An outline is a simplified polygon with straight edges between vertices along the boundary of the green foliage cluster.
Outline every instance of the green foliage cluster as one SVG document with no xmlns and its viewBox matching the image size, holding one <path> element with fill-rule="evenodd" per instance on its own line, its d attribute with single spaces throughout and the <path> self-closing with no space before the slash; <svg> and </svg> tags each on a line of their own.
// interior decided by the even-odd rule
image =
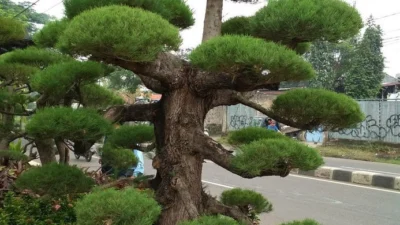
<svg viewBox="0 0 400 225">
<path fill-rule="evenodd" d="M 161 16 L 172 24 L 182 29 L 187 28 L 193 25 L 194 21 L 193 14 L 191 10 L 186 4 L 184 0 L 110 0 L 64 0 L 65 12 L 68 18 L 72 19 L 80 14 L 84 11 L 95 8 L 113 5 L 122 5 L 139 8 L 159 14 Z"/>
<path fill-rule="evenodd" d="M 0 89 L 0 109 L 14 107 L 14 112 L 19 110 L 18 106 L 20 106 L 28 102 L 28 98 L 27 96 L 14 93 L 6 91 L 5 89 Z"/>
<path fill-rule="evenodd" d="M 132 8 L 125 6 L 108 6 L 85 11 L 73 19 L 59 39 L 58 47 L 63 51 L 73 54 L 90 55 L 97 57 L 105 58 L 109 57 L 114 58 L 116 57 L 121 59 L 138 62 L 146 62 L 154 60 L 159 52 L 171 50 L 176 50 L 179 46 L 181 42 L 178 29 L 158 15 L 138 8 Z"/>
<path fill-rule="evenodd" d="M 332 130 L 348 128 L 364 120 L 364 116 L 358 104 L 351 98 L 343 94 L 338 94 L 330 91 L 319 89 L 293 89 L 279 96 L 275 99 L 271 108 L 272 113 L 286 120 L 295 121 L 299 128 L 306 124 L 310 124 L 315 128 L 321 126 L 327 130 Z"/>
<path fill-rule="evenodd" d="M 22 23 L 14 19 L 1 16 L 0 17 L 0 25 L 1 23 L 0 30 L 0 45 L 13 41 L 20 40 L 24 38 L 26 34 L 25 27 Z"/>
<path fill-rule="evenodd" d="M 242 224 L 236 221 L 231 218 L 223 216 L 203 216 L 191 221 L 187 221 L 179 223 L 179 225 L 221 225 L 240 225 Z"/>
<path fill-rule="evenodd" d="M 362 20 L 358 11 L 343 0 L 270 0 L 267 6 L 261 9 L 253 17 L 234 17 L 224 22 L 222 28 L 222 34 L 239 34 L 250 35 L 294 47 L 299 43 L 310 42 L 317 40 L 335 41 L 347 39 L 358 33 L 362 26 Z M 300 54 L 304 53 L 306 44 L 297 49 Z"/>
<path fill-rule="evenodd" d="M 226 35 L 211 39 L 196 48 L 190 53 L 189 57 L 192 64 L 200 68 L 208 71 L 229 72 L 233 73 L 244 72 L 250 76 L 258 76 L 265 79 L 271 80 L 278 79 L 278 81 L 287 80 L 300 80 L 309 79 L 315 76 L 314 72 L 311 65 L 293 51 L 272 42 L 267 42 L 263 40 L 247 36 Z M 269 70 L 269 75 L 261 75 L 264 70 Z"/>
<path fill-rule="evenodd" d="M 49 66 L 43 70 L 34 75 L 31 80 L 31 84 L 34 89 L 35 90 L 44 95 L 49 96 L 49 98 L 62 99 L 69 92 L 75 90 L 75 86 L 78 86 L 94 82 L 101 77 L 105 76 L 105 66 L 99 63 L 91 61 L 79 62 L 81 61 L 71 61 L 69 62 L 59 63 Z"/>
<path fill-rule="evenodd" d="M 252 35 L 253 33 L 251 19 L 251 17 L 237 16 L 239 17 L 234 17 L 229 19 L 222 24 L 221 29 L 221 34 L 224 35 Z"/>
<path fill-rule="evenodd" d="M 30 66 L 41 68 L 57 63 L 66 61 L 73 60 L 71 57 L 61 54 L 58 52 L 53 50 L 36 48 L 37 47 L 30 47 L 28 48 L 15 50 L 6 54 L 1 57 L 2 62 L 7 63 L 18 63 Z"/>
<path fill-rule="evenodd" d="M 102 162 L 103 166 L 107 166 L 112 168 L 118 172 L 114 173 L 117 174 L 121 171 L 125 171 L 130 168 L 137 165 L 138 161 L 138 160 L 134 154 L 133 155 L 132 149 L 115 148 L 108 144 L 106 145 L 105 145 L 102 151 Z"/>
<path fill-rule="evenodd" d="M 76 223 L 76 217 L 73 206 L 75 200 L 71 200 L 65 196 L 59 197 L 55 199 L 47 198 L 35 198 L 31 196 L 23 194 L 24 195 L 17 195 L 12 192 L 8 192 L 5 197 L 3 203 L 3 207 L 0 207 L 0 225 L 56 225 L 54 224 L 63 225 L 68 225 Z M 57 209 L 54 207 L 60 207 Z"/>
<path fill-rule="evenodd" d="M 301 221 L 298 220 L 285 223 L 280 224 L 282 225 L 321 225 L 321 224 L 314 220 L 310 219 L 306 219 Z"/>
<path fill-rule="evenodd" d="M 47 164 L 40 167 L 36 167 L 29 170 L 20 175 L 15 182 L 15 186 L 21 190 L 27 189 L 32 191 L 37 194 L 41 195 L 45 195 L 53 197 L 58 197 L 63 196 L 69 194 L 76 194 L 85 193 L 91 190 L 95 183 L 92 179 L 86 176 L 80 169 L 75 166 L 70 166 L 62 164 L 53 163 Z"/>
<path fill-rule="evenodd" d="M 237 156 L 232 159 L 232 166 L 239 171 L 243 171 L 250 175 L 255 176 L 260 175 L 262 171 L 270 169 L 272 170 L 276 169 L 281 165 L 287 163 L 291 165 L 291 168 L 298 168 L 306 171 L 315 169 L 323 164 L 323 160 L 319 153 L 314 149 L 290 139 L 262 139 L 240 147 L 241 152 L 238 153 Z"/>
<path fill-rule="evenodd" d="M 0 149 L 0 159 L 5 158 L 10 159 L 8 160 L 23 161 L 28 161 L 28 156 L 22 153 L 17 151 L 9 150 Z"/>
<path fill-rule="evenodd" d="M 112 129 L 112 125 L 94 110 L 81 108 L 75 110 L 71 108 L 50 108 L 50 107 L 38 111 L 32 118 L 26 126 L 27 133 L 33 137 L 42 139 L 49 138 L 56 138 L 67 139 L 75 141 L 96 141 L 105 135 L 110 133 Z"/>
<path fill-rule="evenodd" d="M 20 84 L 27 83 L 31 75 L 35 73 L 38 69 L 34 67 L 25 65 L 24 64 L 14 63 L 1 63 L 0 61 L 0 80 L 13 81 L 13 83 L 18 83 Z"/>
<path fill-rule="evenodd" d="M 67 27 L 69 22 L 66 18 L 61 20 L 53 21 L 48 23 L 38 32 L 34 34 L 33 38 L 35 45 L 44 48 L 50 48 L 54 47 L 57 43 L 59 38 L 64 31 Z"/>
<path fill-rule="evenodd" d="M 248 144 L 254 141 L 257 141 L 263 139 L 276 139 L 287 138 L 287 137 L 277 132 L 260 127 L 250 127 L 246 128 L 230 132 L 229 131 L 228 138 L 228 143 L 234 145 Z"/>
<path fill-rule="evenodd" d="M 221 202 L 226 205 L 231 206 L 246 207 L 251 206 L 252 209 L 258 214 L 265 212 L 269 212 L 272 211 L 272 204 L 260 194 L 254 191 L 250 190 L 246 190 L 238 188 L 237 188 L 225 191 L 221 194 Z"/>
<path fill-rule="evenodd" d="M 130 188 L 119 191 L 113 189 L 109 189 L 102 191 L 98 191 L 87 195 L 80 201 L 76 205 L 77 223 L 80 225 L 97 225 L 106 223 L 113 224 L 130 224 L 151 225 L 156 222 L 161 212 L 161 208 L 155 200 L 147 193 Z"/>
<path fill-rule="evenodd" d="M 112 134 L 107 138 L 107 143 L 113 146 L 121 148 L 133 149 L 134 148 L 139 144 L 148 142 L 152 141 L 155 137 L 154 132 L 154 127 L 152 126 L 146 125 L 142 125 L 128 126 L 124 125 L 114 130 Z"/>
<path fill-rule="evenodd" d="M 124 100 L 114 92 L 110 91 L 110 90 L 96 84 L 90 84 L 82 87 L 80 89 L 82 97 L 82 103 L 85 107 L 96 108 L 103 108 L 112 105 L 120 105 L 124 104 Z"/>
<path fill-rule="evenodd" d="M 360 15 L 356 9 L 343 0 L 270 0 L 267 6 L 258 11 L 252 20 L 254 32 L 255 36 L 261 37 L 267 40 L 289 44 L 294 40 L 300 42 L 311 42 L 320 39 L 331 41 L 343 40 L 353 36 L 362 28 L 363 23 Z"/>
</svg>

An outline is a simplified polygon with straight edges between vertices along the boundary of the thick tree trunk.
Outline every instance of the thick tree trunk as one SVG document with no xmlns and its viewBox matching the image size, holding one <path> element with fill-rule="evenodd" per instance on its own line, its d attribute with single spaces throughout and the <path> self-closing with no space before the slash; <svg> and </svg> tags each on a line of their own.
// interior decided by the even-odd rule
<svg viewBox="0 0 400 225">
<path fill-rule="evenodd" d="M 55 152 L 54 151 L 53 144 L 53 140 L 51 139 L 45 139 L 43 140 L 35 140 L 35 143 L 39 154 L 40 160 L 42 165 L 54 162 L 56 162 Z"/>
<path fill-rule="evenodd" d="M 163 111 L 156 116 L 155 125 L 155 130 L 157 137 L 158 153 L 154 160 L 153 165 L 158 171 L 156 199 L 163 205 L 163 211 L 158 223 L 160 225 L 175 225 L 180 221 L 192 219 L 200 216 L 204 210 L 202 196 L 202 186 L 201 179 L 203 158 L 199 155 L 193 154 L 193 143 L 197 136 L 198 132 L 202 132 L 205 113 L 204 100 L 193 95 L 188 88 L 173 91 L 172 93 L 164 94 L 161 102 Z"/>
<path fill-rule="evenodd" d="M 59 155 L 59 163 L 62 164 L 68 164 L 69 162 L 69 150 L 65 143 L 64 144 L 63 140 L 56 140 L 56 145 Z"/>
<path fill-rule="evenodd" d="M 222 20 L 223 0 L 207 0 L 206 12 L 205 16 L 203 33 L 203 37 L 202 42 L 209 40 L 209 39 L 214 37 L 220 35 L 222 22 Z"/>
<path fill-rule="evenodd" d="M 9 147 L 9 140 L 7 138 L 3 137 L 0 139 L 0 150 L 7 150 Z"/>
</svg>

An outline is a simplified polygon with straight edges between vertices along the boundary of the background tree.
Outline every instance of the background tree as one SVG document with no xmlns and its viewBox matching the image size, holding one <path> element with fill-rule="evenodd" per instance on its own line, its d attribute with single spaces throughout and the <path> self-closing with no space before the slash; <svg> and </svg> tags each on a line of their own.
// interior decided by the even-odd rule
<svg viewBox="0 0 400 225">
<path fill-rule="evenodd" d="M 179 48 L 181 41 L 178 28 L 185 29 L 194 23 L 191 11 L 183 0 L 144 1 L 104 0 L 65 0 L 65 11 L 69 21 L 63 32 L 54 32 L 57 48 L 64 53 L 74 56 L 85 56 L 93 60 L 111 64 L 129 70 L 138 75 L 145 86 L 163 96 L 158 103 L 111 107 L 103 115 L 111 121 L 149 121 L 153 123 L 156 142 L 156 155 L 153 160 L 153 166 L 157 171 L 157 175 L 150 183 L 155 192 L 155 199 L 164 207 L 156 224 L 165 225 L 175 225 L 182 221 L 193 220 L 204 215 L 223 215 L 248 224 L 252 223 L 248 206 L 256 206 L 256 213 L 270 210 L 269 202 L 252 192 L 237 190 L 240 196 L 225 194 L 238 198 L 219 201 L 204 192 L 201 180 L 203 159 L 208 159 L 229 171 L 247 179 L 265 176 L 287 176 L 292 168 L 311 170 L 321 165 L 322 159 L 313 149 L 286 138 L 278 138 L 267 134 L 244 144 L 236 156 L 203 133 L 204 121 L 207 112 L 216 106 L 242 104 L 256 109 L 282 123 L 307 130 L 322 126 L 326 129 L 340 129 L 362 121 L 363 116 L 356 102 L 346 96 L 326 91 L 307 89 L 288 92 L 275 100 L 271 109 L 266 109 L 246 98 L 246 93 L 261 88 L 275 88 L 281 81 L 297 81 L 314 78 L 315 74 L 311 65 L 301 57 L 310 42 L 323 39 L 329 41 L 344 40 L 356 34 L 362 25 L 361 17 L 355 9 L 340 0 L 272 0 L 252 17 L 244 18 L 251 25 L 246 31 L 247 36 L 243 36 L 240 29 L 225 29 L 221 37 L 223 0 L 208 0 L 203 37 L 204 42 L 190 53 L 188 62 L 168 52 Z M 36 129 L 40 135 L 53 135 L 62 132 L 69 138 L 90 135 L 83 130 L 62 122 L 57 129 L 45 130 L 46 126 Z M 72 121 L 67 113 L 58 113 L 57 121 Z M 54 69 L 53 76 L 69 77 L 60 69 Z M 238 28 L 234 21 L 226 21 L 232 28 Z M 214 221 L 221 219 L 215 216 Z M 96 216 L 92 221 L 98 221 Z"/>
<path fill-rule="evenodd" d="M 372 17 L 370 17 L 367 23 L 367 27 L 363 35 L 362 39 L 356 47 L 349 71 L 344 83 L 346 94 L 354 98 L 361 99 L 376 98 L 381 87 L 381 83 L 384 77 L 384 59 L 382 51 L 382 31 L 379 25 L 376 25 Z"/>
<path fill-rule="evenodd" d="M 35 9 L 30 8 L 25 11 L 25 12 L 18 15 L 21 12 L 25 9 L 32 5 L 32 2 L 26 1 L 18 3 L 16 3 L 10 0 L 0 0 L 0 15 L 4 17 L 14 18 L 16 19 L 23 22 L 27 24 L 27 28 L 28 34 L 30 34 L 31 35 L 39 29 L 35 26 L 38 25 L 43 25 L 49 21 L 55 19 L 55 17 L 53 17 L 47 14 L 43 13 L 39 13 L 34 10 Z"/>
<path fill-rule="evenodd" d="M 328 90 L 334 91 L 340 93 L 344 93 L 344 82 L 350 68 L 352 56 L 353 58 L 354 56 L 355 45 L 357 41 L 356 37 L 339 43 L 333 43 L 325 41 L 317 41 L 312 43 L 310 51 L 305 54 L 306 60 L 310 62 L 317 73 L 316 77 L 310 80 L 307 85 L 308 87 L 317 88 L 322 88 Z"/>
</svg>

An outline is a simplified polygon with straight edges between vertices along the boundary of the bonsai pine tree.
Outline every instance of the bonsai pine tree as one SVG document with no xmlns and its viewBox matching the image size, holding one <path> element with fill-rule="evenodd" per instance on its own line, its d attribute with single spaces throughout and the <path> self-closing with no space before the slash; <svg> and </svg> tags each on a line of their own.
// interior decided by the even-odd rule
<svg viewBox="0 0 400 225">
<path fill-rule="evenodd" d="M 55 161 L 53 143 L 56 144 L 60 157 L 60 163 L 68 163 L 69 158 L 68 154 L 69 150 L 66 146 L 64 140 L 74 141 L 75 149 L 78 153 L 84 152 L 92 144 L 98 139 L 111 130 L 111 126 L 96 110 L 115 104 L 122 104 L 123 100 L 110 91 L 96 84 L 97 80 L 114 71 L 103 64 L 91 61 L 82 62 L 54 50 L 34 47 L 25 49 L 9 52 L 1 57 L 0 70 L 5 79 L 4 84 L 11 83 L 18 92 L 11 95 L 5 92 L 3 102 L 5 108 L 8 104 L 10 109 L 1 111 L 5 118 L 16 115 L 25 116 L 35 113 L 26 111 L 25 107 L 28 102 L 36 102 L 36 107 L 39 114 L 32 117 L 26 128 L 26 132 L 21 132 L 17 135 L 13 135 L 11 130 L 3 131 L 15 138 L 8 138 L 9 142 L 18 137 L 25 136 L 33 138 L 43 164 Z M 71 107 L 76 102 L 80 108 L 91 108 L 92 110 L 80 109 L 74 112 Z M 31 93 L 37 93 L 35 99 L 28 97 Z M 68 126 L 67 132 L 63 126 Z"/>
<path fill-rule="evenodd" d="M 0 150 L 4 150 L 8 149 L 10 143 L 21 135 L 19 130 L 14 125 L 16 115 L 22 116 L 25 115 L 22 111 L 23 105 L 27 100 L 21 93 L 21 87 L 24 83 L 25 75 L 34 72 L 35 69 L 31 67 L 23 65 L 9 64 L 0 63 Z M 8 18 L 0 17 L 0 22 L 2 25 L 0 29 L 0 48 L 8 43 L 22 40 L 26 34 L 25 26 L 21 22 Z"/>
<path fill-rule="evenodd" d="M 203 37 L 204 42 L 190 53 L 188 62 L 169 52 L 179 48 L 181 41 L 178 30 L 190 27 L 194 22 L 191 10 L 182 0 L 111 0 L 64 0 L 67 24 L 62 24 L 62 29 L 47 27 L 49 41 L 43 41 L 46 47 L 55 47 L 64 53 L 73 56 L 85 56 L 91 60 L 114 65 L 133 72 L 140 78 L 145 86 L 157 93 L 162 94 L 162 98 L 158 103 L 110 107 L 103 115 L 111 121 L 149 121 L 153 123 L 156 142 L 156 155 L 153 160 L 153 166 L 157 171 L 157 175 L 150 183 L 155 192 L 155 199 L 163 206 L 157 225 L 175 225 L 182 221 L 196 220 L 189 224 L 204 224 L 200 221 L 225 220 L 219 224 L 226 224 L 226 218 L 217 217 L 195 220 L 203 215 L 223 215 L 248 224 L 252 223 L 245 205 L 254 205 L 257 213 L 271 210 L 269 203 L 252 192 L 241 190 L 226 194 L 221 203 L 204 192 L 201 180 L 203 160 L 208 159 L 225 169 L 246 179 L 267 176 L 287 176 L 292 168 L 311 170 L 321 165 L 322 159 L 314 150 L 287 138 L 278 138 L 268 133 L 243 145 L 240 153 L 235 156 L 212 139 L 203 133 L 204 121 L 207 112 L 218 106 L 241 104 L 251 107 L 284 124 L 307 130 L 321 127 L 332 130 L 344 128 L 362 121 L 363 116 L 356 102 L 345 96 L 327 91 L 308 89 L 290 91 L 277 98 L 269 110 L 248 99 L 248 93 L 261 88 L 277 88 L 282 81 L 299 81 L 313 78 L 315 74 L 311 65 L 300 56 L 307 50 L 308 43 L 317 40 L 338 41 L 355 35 L 363 25 L 360 15 L 354 8 L 341 0 L 270 0 L 267 5 L 251 17 L 234 18 L 222 23 L 222 12 L 223 0 L 208 0 Z"/>
</svg>

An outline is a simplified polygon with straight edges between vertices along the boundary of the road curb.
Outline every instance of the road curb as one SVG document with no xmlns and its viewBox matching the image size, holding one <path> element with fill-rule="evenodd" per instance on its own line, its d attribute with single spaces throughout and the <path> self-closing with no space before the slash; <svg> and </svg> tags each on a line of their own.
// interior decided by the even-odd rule
<svg viewBox="0 0 400 225">
<path fill-rule="evenodd" d="M 304 171 L 296 169 L 291 171 L 291 174 L 296 174 L 300 175 L 320 178 L 325 179 L 351 183 L 362 185 L 370 186 L 389 189 L 398 190 L 400 191 L 400 177 L 393 176 L 376 173 L 369 172 L 365 171 L 355 171 L 347 170 L 339 168 L 331 167 L 321 167 L 316 170 L 308 171 Z"/>
</svg>

